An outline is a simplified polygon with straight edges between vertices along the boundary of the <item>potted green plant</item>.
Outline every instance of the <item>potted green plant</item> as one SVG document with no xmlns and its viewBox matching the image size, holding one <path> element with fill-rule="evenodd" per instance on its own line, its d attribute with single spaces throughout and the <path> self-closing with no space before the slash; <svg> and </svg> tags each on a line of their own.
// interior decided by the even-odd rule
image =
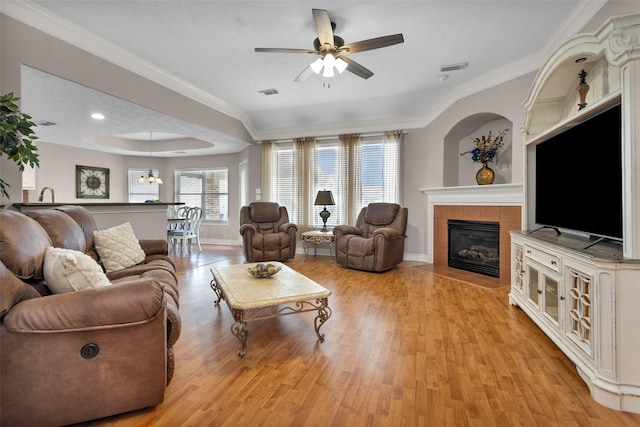
<svg viewBox="0 0 640 427">
<path fill-rule="evenodd" d="M 24 171 L 24 165 L 35 167 L 39 166 L 39 160 L 37 150 L 34 142 L 37 138 L 32 128 L 36 126 L 29 115 L 21 112 L 16 103 L 19 99 L 11 92 L 0 97 L 0 157 L 6 155 L 8 159 L 13 161 L 18 164 L 20 172 Z M 10 197 L 7 190 L 11 187 L 7 182 L 0 178 L 0 194 L 9 200 Z"/>
</svg>

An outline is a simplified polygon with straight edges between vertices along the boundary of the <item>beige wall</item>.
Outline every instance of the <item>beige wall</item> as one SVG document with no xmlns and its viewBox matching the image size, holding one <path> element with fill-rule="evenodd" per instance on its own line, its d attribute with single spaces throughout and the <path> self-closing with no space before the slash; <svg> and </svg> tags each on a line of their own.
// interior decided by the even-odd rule
<svg viewBox="0 0 640 427">
<path fill-rule="evenodd" d="M 410 131 L 404 138 L 403 159 L 404 164 L 403 177 L 403 200 L 409 211 L 409 221 L 405 251 L 405 258 L 426 261 L 427 247 L 427 229 L 426 196 L 420 192 L 420 188 L 435 188 L 444 186 L 445 164 L 445 138 L 452 128 L 464 118 L 483 112 L 496 114 L 512 122 L 514 127 L 512 146 L 511 183 L 523 183 L 523 165 L 522 136 L 519 131 L 523 110 L 521 105 L 527 94 L 535 73 L 530 74 L 491 88 L 457 101 L 424 129 Z"/>
<path fill-rule="evenodd" d="M 127 170 L 123 165 L 123 157 L 119 155 L 104 153 L 78 148 L 72 148 L 60 145 L 36 141 L 40 159 L 40 167 L 36 169 L 37 190 L 29 191 L 29 202 L 36 202 L 41 189 L 47 186 L 52 187 L 55 191 L 56 202 L 74 203 L 83 202 L 99 203 L 104 202 L 127 202 Z M 110 168 L 110 199 L 76 199 L 76 165 L 80 165 L 106 168 Z M 49 201 L 49 193 L 45 197 L 45 201 Z M 16 202 L 20 199 L 12 200 L 12 202 Z"/>
</svg>

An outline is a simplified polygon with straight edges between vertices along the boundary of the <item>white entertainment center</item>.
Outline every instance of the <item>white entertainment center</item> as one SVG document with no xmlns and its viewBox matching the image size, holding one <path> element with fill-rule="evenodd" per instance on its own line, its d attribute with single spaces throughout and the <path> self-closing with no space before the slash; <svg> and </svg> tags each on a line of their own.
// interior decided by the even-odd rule
<svg viewBox="0 0 640 427">
<path fill-rule="evenodd" d="M 575 364 L 579 374 L 588 386 L 594 399 L 605 406 L 619 410 L 640 413 L 640 14 L 610 18 L 596 33 L 577 35 L 560 46 L 539 70 L 524 105 L 525 117 L 522 129 L 526 146 L 523 222 L 523 231 L 511 231 L 511 278 L 510 303 L 519 306 Z M 618 103 L 622 112 L 622 243 L 602 242 L 588 248 L 591 241 L 588 236 L 566 230 L 541 229 L 535 220 L 536 189 L 535 146 L 552 136 Z M 594 152 L 594 165 L 574 165 L 575 173 L 584 173 L 584 186 L 598 186 L 597 175 L 592 176 L 590 166 L 602 169 L 606 173 L 606 165 L 599 164 Z M 578 73 L 585 69 L 590 88 L 586 100 L 587 106 L 578 111 Z M 608 207 L 599 205 L 597 200 L 581 200 L 580 215 L 595 215 Z"/>
</svg>

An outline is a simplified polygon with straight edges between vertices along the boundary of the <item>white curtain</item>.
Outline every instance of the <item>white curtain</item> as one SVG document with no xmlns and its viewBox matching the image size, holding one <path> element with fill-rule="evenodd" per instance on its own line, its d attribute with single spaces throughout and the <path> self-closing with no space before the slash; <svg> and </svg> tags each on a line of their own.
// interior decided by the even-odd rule
<svg viewBox="0 0 640 427">
<path fill-rule="evenodd" d="M 262 140 L 262 165 L 261 198 L 262 201 L 269 201 L 274 200 L 274 196 L 272 193 L 272 187 L 271 183 L 275 181 L 276 178 L 274 173 L 275 171 L 272 166 L 273 156 L 273 152 L 275 144 L 275 140 Z"/>
<path fill-rule="evenodd" d="M 383 201 L 391 203 L 400 203 L 400 155 L 400 148 L 403 138 L 403 132 L 399 131 L 386 131 L 383 136 L 383 174 L 384 178 L 383 183 Z"/>
<path fill-rule="evenodd" d="M 339 209 L 341 218 L 346 218 L 349 224 L 354 224 L 361 208 L 360 204 L 361 192 L 361 172 L 360 168 L 361 160 L 361 154 L 360 150 L 361 138 L 359 134 L 344 134 L 339 136 L 340 146 L 340 153 L 338 173 L 338 194 L 334 196 Z"/>
<path fill-rule="evenodd" d="M 295 138 L 293 145 L 295 194 L 294 199 L 293 213 L 289 213 L 291 222 L 297 224 L 300 232 L 304 232 L 313 229 L 313 205 L 315 198 L 314 190 L 315 176 L 316 152 L 316 142 L 315 138 L 309 137 L 304 138 Z"/>
</svg>

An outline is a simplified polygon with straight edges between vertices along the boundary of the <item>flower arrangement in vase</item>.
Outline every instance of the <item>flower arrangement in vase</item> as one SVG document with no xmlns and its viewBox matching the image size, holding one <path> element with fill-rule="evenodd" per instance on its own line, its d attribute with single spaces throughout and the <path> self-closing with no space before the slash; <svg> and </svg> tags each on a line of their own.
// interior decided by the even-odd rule
<svg viewBox="0 0 640 427">
<path fill-rule="evenodd" d="M 493 170 L 488 167 L 488 163 L 494 160 L 495 157 L 504 144 L 504 137 L 509 129 L 505 129 L 494 135 L 490 130 L 487 136 L 473 137 L 474 149 L 459 154 L 462 155 L 471 154 L 471 158 L 473 162 L 479 162 L 483 164 L 483 166 L 475 176 L 479 185 L 492 184 L 495 178 L 495 174 Z"/>
</svg>

